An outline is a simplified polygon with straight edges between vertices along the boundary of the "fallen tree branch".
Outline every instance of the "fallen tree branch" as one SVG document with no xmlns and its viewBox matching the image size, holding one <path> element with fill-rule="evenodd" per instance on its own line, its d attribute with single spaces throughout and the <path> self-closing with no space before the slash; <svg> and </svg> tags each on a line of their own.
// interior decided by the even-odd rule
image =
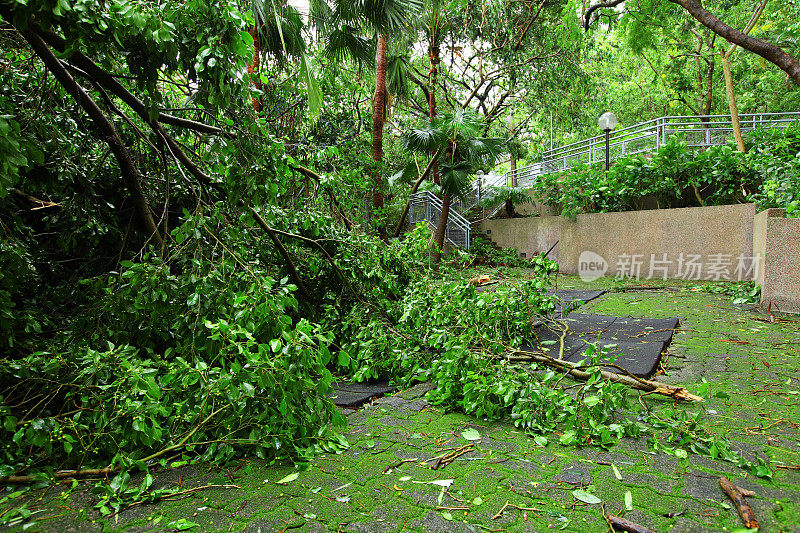
<svg viewBox="0 0 800 533">
<path fill-rule="evenodd" d="M 435 463 L 431 467 L 432 469 L 437 470 L 446 466 L 453 462 L 456 458 L 469 452 L 474 450 L 474 443 L 470 443 L 442 456 L 438 457 Z"/>
<path fill-rule="evenodd" d="M 259 226 L 266 232 L 283 258 L 290 273 L 292 279 L 308 302 L 314 301 L 304 285 L 294 264 L 286 249 L 276 234 L 274 229 L 269 226 L 252 206 L 250 210 Z"/>
<path fill-rule="evenodd" d="M 624 531 L 631 533 L 654 533 L 652 530 L 628 520 L 614 515 L 607 514 L 603 516 L 613 529 Z"/>
<path fill-rule="evenodd" d="M 609 381 L 627 386 L 631 388 L 649 393 L 662 395 L 677 400 L 700 402 L 704 401 L 702 397 L 690 393 L 686 388 L 667 384 L 661 382 L 643 379 L 601 370 L 602 377 Z M 567 361 L 555 359 L 541 353 L 513 349 L 511 355 L 502 356 L 508 360 L 515 361 L 533 361 L 567 373 L 572 377 L 582 381 L 588 380 L 591 374 L 579 369 L 579 365 Z"/>
<path fill-rule="evenodd" d="M 322 177 L 313 171 L 300 165 L 296 166 L 291 165 L 289 166 L 302 175 L 315 181 L 322 186 L 324 192 L 329 198 L 341 217 L 347 229 L 351 230 L 354 225 L 347 217 L 344 212 L 334 193 L 322 184 Z"/>
<path fill-rule="evenodd" d="M 106 476 L 117 471 L 109 465 L 103 468 L 87 469 L 58 471 L 54 475 L 55 479 L 63 479 L 79 477 L 98 476 Z M 0 478 L 0 484 L 22 484 L 34 482 L 42 476 L 39 475 L 13 475 Z"/>
<path fill-rule="evenodd" d="M 118 163 L 121 173 L 140 219 L 146 231 L 147 237 L 155 239 L 159 246 L 163 246 L 164 242 L 151 214 L 149 204 L 145 196 L 141 185 L 140 174 L 126 146 L 112 123 L 82 86 L 77 83 L 70 73 L 66 70 L 47 45 L 37 33 L 29 29 L 20 32 L 35 53 L 63 88 L 70 94 L 101 132 L 103 139 L 108 145 Z M 10 13 L 3 11 L 2 16 L 8 19 Z"/>
<path fill-rule="evenodd" d="M 745 494 L 743 490 L 733 484 L 731 481 L 724 477 L 720 477 L 719 482 L 720 486 L 723 491 L 734 504 L 747 529 L 757 529 L 760 527 L 758 522 L 752 509 L 745 499 Z"/>
</svg>

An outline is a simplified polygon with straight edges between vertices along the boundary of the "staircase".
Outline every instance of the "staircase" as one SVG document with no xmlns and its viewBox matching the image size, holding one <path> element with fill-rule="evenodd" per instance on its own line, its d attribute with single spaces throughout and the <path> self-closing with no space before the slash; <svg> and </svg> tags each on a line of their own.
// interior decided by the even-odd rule
<svg viewBox="0 0 800 533">
<path fill-rule="evenodd" d="M 425 191 L 412 194 L 410 200 L 411 204 L 410 215 L 410 220 L 412 224 L 424 221 L 434 230 L 438 225 L 443 205 L 441 199 L 431 192 Z M 456 208 L 456 206 L 451 204 L 445 235 L 445 241 L 457 247 L 469 249 L 471 232 L 470 223 Z"/>
<path fill-rule="evenodd" d="M 458 247 L 469 248 L 471 238 L 479 238 L 470 229 L 470 223 L 487 218 L 497 207 L 488 209 L 477 205 L 497 187 L 508 185 L 530 188 L 538 176 L 566 170 L 582 164 L 589 164 L 605 161 L 605 135 L 600 135 L 543 152 L 541 161 L 498 176 L 482 177 L 475 180 L 466 194 L 451 205 L 446 232 L 446 241 Z M 733 138 L 733 126 L 729 115 L 706 115 L 702 116 L 664 116 L 612 132 L 609 137 L 609 161 L 625 156 L 655 152 L 674 137 L 684 140 L 689 147 L 701 149 L 716 145 L 723 145 Z M 411 223 L 427 221 L 433 228 L 437 226 L 443 201 L 431 192 L 418 192 L 411 196 Z M 743 134 L 758 128 L 785 128 L 800 118 L 800 112 L 744 114 L 739 115 L 741 129 Z"/>
</svg>

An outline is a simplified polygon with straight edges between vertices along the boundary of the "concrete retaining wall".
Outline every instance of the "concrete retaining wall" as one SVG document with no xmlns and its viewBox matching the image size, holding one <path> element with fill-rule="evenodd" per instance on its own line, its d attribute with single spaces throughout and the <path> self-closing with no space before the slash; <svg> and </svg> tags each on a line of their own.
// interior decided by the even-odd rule
<svg viewBox="0 0 800 533">
<path fill-rule="evenodd" d="M 549 256 L 560 263 L 562 272 L 579 275 L 583 260 L 595 253 L 606 262 L 606 274 L 623 274 L 636 277 L 719 279 L 752 279 L 752 272 L 748 272 L 753 254 L 753 222 L 755 207 L 752 203 L 739 205 L 590 214 L 579 215 L 576 221 L 554 216 L 492 220 L 483 222 L 481 227 L 501 247 L 516 248 L 528 257 L 547 250 L 557 241 L 560 242 Z"/>
<path fill-rule="evenodd" d="M 762 286 L 762 305 L 772 304 L 772 310 L 800 313 L 800 218 L 784 218 L 785 212 L 781 209 L 769 209 L 758 214 L 754 219 L 754 250 L 758 251 L 763 259 L 762 266 L 755 281 Z"/>
<path fill-rule="evenodd" d="M 576 222 L 557 216 L 536 216 L 527 218 L 490 220 L 481 223 L 481 228 L 502 248 L 516 248 L 528 257 L 546 251 L 558 241 L 550 256 L 559 263 L 562 272 L 589 277 L 604 275 L 624 275 L 639 278 L 713 280 L 754 280 L 761 285 L 763 302 L 771 302 L 782 311 L 800 312 L 800 219 L 786 219 L 782 210 L 768 210 L 758 214 L 753 203 L 696 208 L 668 209 L 578 215 Z"/>
</svg>

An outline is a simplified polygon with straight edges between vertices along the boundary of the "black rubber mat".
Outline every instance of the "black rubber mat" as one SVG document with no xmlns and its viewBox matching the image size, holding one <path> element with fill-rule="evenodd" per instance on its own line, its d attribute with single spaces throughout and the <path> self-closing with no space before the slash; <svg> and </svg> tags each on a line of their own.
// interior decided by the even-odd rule
<svg viewBox="0 0 800 533">
<path fill-rule="evenodd" d="M 596 343 L 602 348 L 601 364 L 611 362 L 638 377 L 647 378 L 653 375 L 658 369 L 661 357 L 666 347 L 666 343 L 662 341 L 647 342 L 614 341 L 600 340 Z M 572 351 L 565 359 L 571 362 L 579 362 L 586 357 L 587 344 L 583 340 L 584 346 L 576 351 Z M 617 373 L 623 373 L 617 367 L 606 367 L 607 370 Z"/>
<path fill-rule="evenodd" d="M 679 322 L 677 318 L 653 319 L 622 318 L 606 315 L 571 313 L 563 321 L 568 325 L 569 329 L 564 339 L 563 359 L 573 362 L 578 362 L 584 359 L 588 343 L 596 343 L 604 349 L 600 362 L 610 362 L 639 377 L 650 377 L 657 371 L 662 355 L 668 345 Z M 539 349 L 553 357 L 559 357 L 561 333 L 543 325 L 535 329 Z M 610 371 L 621 372 L 618 368 L 606 367 Z"/>
<path fill-rule="evenodd" d="M 343 380 L 339 380 L 332 383 L 333 392 L 329 395 L 335 405 L 342 407 L 353 408 L 357 408 L 373 399 L 395 391 L 394 387 L 390 386 L 388 381 L 376 381 L 355 383 Z"/>
</svg>

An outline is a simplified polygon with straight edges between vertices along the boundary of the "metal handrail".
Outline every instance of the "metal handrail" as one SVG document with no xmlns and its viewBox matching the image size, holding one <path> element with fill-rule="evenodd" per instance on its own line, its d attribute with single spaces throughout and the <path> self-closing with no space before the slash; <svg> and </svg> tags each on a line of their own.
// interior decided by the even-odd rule
<svg viewBox="0 0 800 533">
<path fill-rule="evenodd" d="M 609 147 L 615 157 L 656 151 L 672 137 L 684 136 L 689 147 L 700 148 L 723 144 L 730 138 L 733 130 L 733 124 L 729 115 L 700 115 L 696 116 L 664 116 L 627 127 L 611 133 Z M 548 173 L 560 170 L 566 170 L 582 163 L 591 163 L 604 160 L 605 137 L 601 135 L 571 143 L 545 152 L 542 157 L 543 171 Z M 751 131 L 759 127 L 785 127 L 800 118 L 800 113 L 796 112 L 777 113 L 739 114 L 741 131 Z"/>
<path fill-rule="evenodd" d="M 580 164 L 605 161 L 605 135 L 599 135 L 543 152 L 541 161 L 489 179 L 484 178 L 473 181 L 463 199 L 453 202 L 446 232 L 447 240 L 456 246 L 469 247 L 469 222 L 462 214 L 473 208 L 487 196 L 486 192 L 501 185 L 511 185 L 530 187 L 537 176 L 572 168 Z M 701 148 L 724 144 L 731 138 L 733 125 L 730 115 L 696 115 L 692 116 L 663 116 L 626 127 L 612 132 L 609 137 L 610 160 L 623 156 L 647 153 L 656 151 L 671 138 L 683 136 L 690 148 Z M 783 128 L 800 119 L 800 112 L 739 114 L 740 127 L 743 132 L 752 131 L 759 127 L 778 127 Z M 412 222 L 418 222 L 423 219 L 415 216 L 414 206 L 418 206 L 416 216 L 424 206 L 426 221 L 436 228 L 442 205 L 440 199 L 430 192 L 419 192 L 412 195 Z M 483 218 L 490 209 L 483 208 Z"/>
<path fill-rule="evenodd" d="M 412 194 L 410 198 L 411 206 L 410 218 L 412 223 L 426 221 L 433 230 L 437 227 L 443 207 L 443 201 L 430 191 L 422 191 Z M 451 205 L 445 230 L 445 240 L 455 246 L 470 249 L 470 222 Z"/>
</svg>

